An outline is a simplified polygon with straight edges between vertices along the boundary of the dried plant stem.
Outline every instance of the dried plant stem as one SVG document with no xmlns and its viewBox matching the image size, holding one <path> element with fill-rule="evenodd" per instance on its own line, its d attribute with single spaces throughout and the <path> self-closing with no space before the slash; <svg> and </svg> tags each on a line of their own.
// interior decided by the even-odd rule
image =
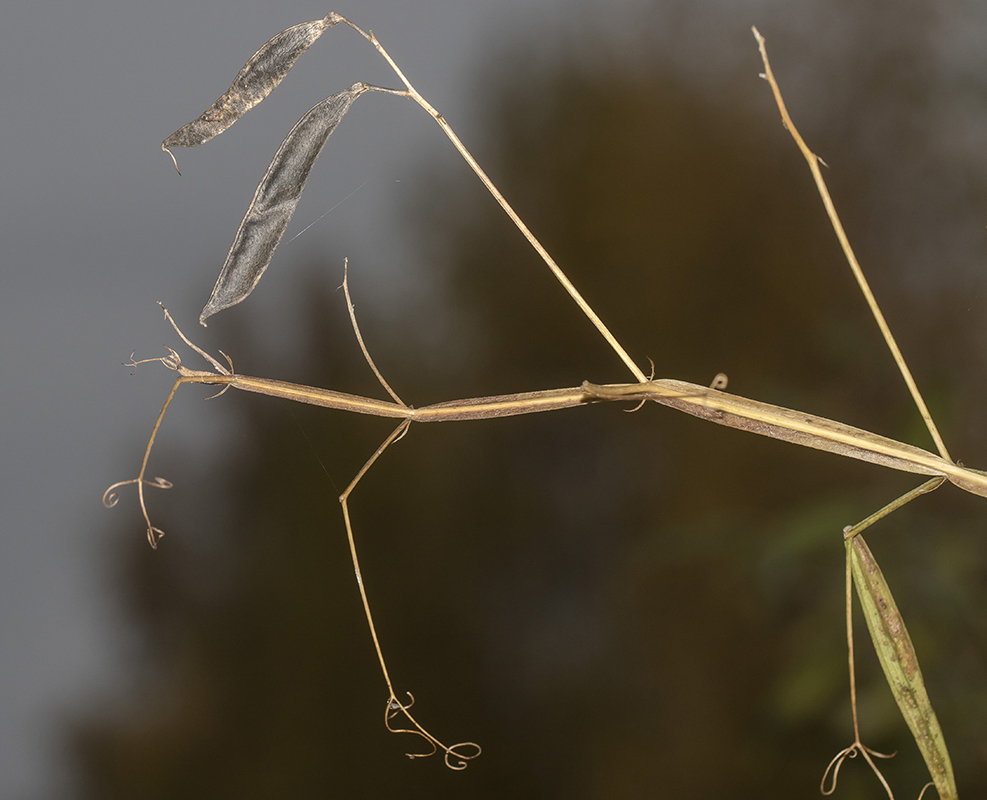
<svg viewBox="0 0 987 800">
<path fill-rule="evenodd" d="M 352 560 L 359 589 L 374 646 L 377 653 L 383 676 L 393 697 L 393 689 L 382 653 L 369 605 L 357 554 L 350 519 L 348 507 L 348 498 L 359 482 L 373 464 L 390 444 L 402 437 L 407 431 L 410 425 L 410 420 L 403 420 L 367 461 L 340 496 L 339 501 L 342 506 Z"/>
<path fill-rule="evenodd" d="M 913 499 L 939 487 L 944 479 L 938 476 L 889 504 L 857 525 L 845 530 L 847 583 L 846 594 L 846 613 L 854 742 L 831 762 L 823 777 L 823 788 L 831 769 L 834 780 L 828 794 L 834 790 L 840 766 L 845 758 L 861 753 L 879 778 L 889 797 L 894 798 L 890 788 L 871 758 L 881 755 L 861 744 L 857 714 L 852 629 L 852 605 L 851 580 L 855 584 L 875 650 L 898 706 L 922 754 L 940 797 L 955 799 L 956 788 L 950 759 L 939 724 L 925 688 L 917 657 L 905 624 L 882 573 L 860 532 Z M 807 162 L 831 224 L 860 289 L 945 464 L 954 464 L 849 243 L 820 169 L 821 159 L 807 146 L 790 117 L 768 59 L 764 38 L 754 26 L 753 31 L 765 69 L 761 77 L 768 81 L 783 122 Z M 970 489 L 986 497 L 982 489 Z"/>
<path fill-rule="evenodd" d="M 478 744 L 469 741 L 447 747 L 417 722 L 408 710 L 413 702 L 403 703 L 396 696 L 377 634 L 359 562 L 347 499 L 365 474 L 389 446 L 406 434 L 412 422 L 460 421 L 519 415 L 607 401 L 643 402 L 651 400 L 713 422 L 909 472 L 930 475 L 934 478 L 845 532 L 847 540 L 912 499 L 938 487 L 946 478 L 967 491 L 987 496 L 987 473 L 962 467 L 929 452 L 834 421 L 733 395 L 719 390 L 673 380 L 653 380 L 638 384 L 598 385 L 585 382 L 579 387 L 444 402 L 416 409 L 406 405 L 290 383 L 235 374 L 186 339 L 166 310 L 165 314 L 180 336 L 220 372 L 204 372 L 185 368 L 176 352 L 155 360 L 180 373 L 154 424 L 137 478 L 112 485 L 103 496 L 106 506 L 117 502 L 116 488 L 136 482 L 149 540 L 153 548 L 163 532 L 151 524 L 144 498 L 144 483 L 166 489 L 172 485 L 160 478 L 148 483 L 144 478 L 152 446 L 166 412 L 181 383 L 199 383 L 243 390 L 346 411 L 401 419 L 399 424 L 365 464 L 340 497 L 351 557 L 367 621 L 388 692 L 385 721 L 389 731 L 415 734 L 427 740 L 433 749 L 427 753 L 409 753 L 409 757 L 423 757 L 442 750 L 448 767 L 461 770 L 481 752 Z M 822 781 L 832 772 L 834 786 L 843 760 L 860 752 L 885 783 L 870 755 L 881 755 L 866 748 L 860 741 L 857 721 L 852 626 L 848 593 L 847 619 L 850 672 L 855 741 L 832 761 Z M 411 728 L 394 728 L 390 721 L 400 713 L 411 723 Z M 361 337 L 348 292 L 347 301 L 355 333 Z M 360 339 L 368 363 L 374 363 Z M 383 385 L 387 385 L 381 374 L 374 370 Z"/>
<path fill-rule="evenodd" d="M 964 490 L 987 497 L 987 473 L 956 464 L 920 448 L 832 420 L 681 381 L 663 378 L 638 384 L 599 385 L 586 382 L 577 387 L 447 401 L 417 408 L 340 392 L 264 378 L 191 370 L 168 359 L 164 363 L 181 374 L 178 382 L 225 386 L 308 404 L 376 416 L 404 419 L 416 422 L 443 422 L 498 418 L 575 407 L 603 401 L 653 401 L 716 423 L 912 473 L 944 477 Z"/>
<path fill-rule="evenodd" d="M 183 377 L 179 377 L 175 382 L 156 420 L 147 444 L 139 473 L 136 478 L 118 482 L 108 487 L 104 493 L 102 500 L 104 506 L 111 507 L 116 505 L 119 498 L 116 490 L 122 486 L 136 483 L 138 490 L 139 503 L 147 526 L 146 530 L 148 541 L 152 549 L 156 549 L 158 539 L 165 534 L 161 529 L 155 527 L 151 524 L 145 501 L 144 492 L 145 484 L 159 488 L 167 489 L 172 487 L 172 483 L 160 477 L 156 477 L 154 481 L 146 481 L 145 476 L 150 455 L 156 436 L 166 412 L 180 385 L 186 381 Z M 145 362 L 132 362 L 134 365 Z M 177 359 L 177 355 L 172 350 L 173 355 Z"/>
<path fill-rule="evenodd" d="M 355 30 L 371 42 L 406 87 L 408 96 L 421 106 L 438 124 L 460 154 L 473 170 L 487 189 L 579 307 L 625 364 L 638 381 L 644 382 L 647 377 L 633 361 L 608 328 L 579 292 L 555 261 L 522 220 L 477 162 L 441 114 L 425 100 L 411 84 L 371 31 L 366 32 L 341 15 L 336 15 L 343 22 Z"/>
<path fill-rule="evenodd" d="M 938 451 L 946 461 L 952 461 L 931 415 L 873 294 L 850 244 L 831 197 L 819 166 L 821 160 L 807 145 L 796 128 L 789 115 L 779 87 L 771 69 L 763 37 L 754 26 L 752 30 L 757 41 L 765 70 L 762 76 L 769 84 L 783 121 L 784 127 L 788 130 L 808 164 L 834 231 L 861 291 L 903 377 L 915 403 L 936 445 Z"/>
<path fill-rule="evenodd" d="M 410 419 L 404 419 L 368 460 L 339 498 L 342 509 L 351 557 L 365 615 L 383 676 L 389 692 L 385 709 L 385 725 L 391 732 L 415 734 L 425 739 L 433 749 L 425 753 L 407 753 L 409 758 L 429 757 L 439 750 L 444 752 L 445 763 L 453 770 L 463 770 L 469 761 L 479 756 L 482 751 L 479 745 L 473 742 L 463 742 L 448 746 L 444 744 L 427 731 L 412 715 L 409 710 L 415 699 L 408 693 L 411 702 L 403 703 L 398 699 L 388 672 L 373 618 L 358 558 L 348 504 L 349 496 L 369 469 L 389 445 L 403 437 L 412 423 Z M 391 727 L 391 720 L 398 714 L 402 715 L 414 726 L 409 729 Z"/>
<path fill-rule="evenodd" d="M 392 389 L 378 369 L 371 356 L 364 342 L 355 314 L 355 308 L 351 299 L 348 283 L 348 259 L 344 259 L 344 275 L 342 287 L 344 291 L 347 307 L 354 333 L 366 361 L 382 386 L 399 406 L 408 407 Z"/>
<path fill-rule="evenodd" d="M 845 602 L 852 719 L 853 719 L 854 742 L 839 752 L 827 766 L 820 782 L 820 792 L 825 796 L 831 795 L 835 792 L 841 767 L 847 758 L 855 758 L 858 753 L 862 755 L 881 783 L 889 797 L 894 800 L 893 792 L 882 773 L 874 762 L 872 757 L 885 759 L 893 757 L 894 754 L 886 754 L 875 751 L 862 743 L 859 730 L 856 696 L 855 666 L 852 615 L 852 573 L 851 560 L 848 552 L 846 560 L 846 595 Z"/>
<path fill-rule="evenodd" d="M 912 643 L 886 581 L 860 532 L 915 498 L 939 487 L 946 479 L 968 492 L 987 497 L 987 473 L 954 464 L 851 248 L 820 169 L 821 159 L 807 147 L 791 120 L 769 63 L 764 38 L 753 28 L 768 81 L 783 122 L 807 162 L 831 224 L 859 286 L 936 445 L 939 455 L 843 423 L 727 393 L 725 376 L 717 376 L 711 388 L 675 380 L 646 377 L 487 176 L 440 113 L 417 92 L 373 34 L 333 12 L 323 19 L 291 28 L 274 37 L 249 60 L 228 91 L 209 111 L 165 140 L 162 146 L 195 146 L 221 132 L 267 95 L 325 29 L 342 21 L 369 41 L 392 68 L 407 90 L 386 89 L 359 82 L 317 105 L 293 127 L 261 182 L 201 319 L 246 297 L 263 273 L 290 219 L 312 165 L 332 132 L 355 98 L 370 90 L 410 97 L 432 117 L 548 267 L 632 373 L 637 383 L 597 385 L 585 381 L 582 386 L 449 401 L 414 409 L 405 404 L 376 367 L 360 333 L 344 267 L 343 289 L 354 332 L 367 363 L 393 402 L 274 380 L 236 374 L 229 359 L 229 370 L 186 338 L 165 309 L 165 315 L 185 343 L 210 363 L 213 371 L 188 370 L 175 351 L 157 360 L 179 374 L 155 422 L 136 478 L 114 484 L 104 493 L 104 505 L 116 505 L 118 487 L 135 483 L 151 547 L 164 533 L 150 523 L 143 487 L 170 488 L 164 478 L 145 479 L 150 453 L 165 414 L 181 383 L 196 383 L 237 389 L 344 411 L 392 418 L 400 421 L 339 497 L 352 561 L 369 630 L 387 689 L 385 724 L 390 732 L 415 734 L 429 742 L 430 752 L 407 754 L 413 759 L 443 751 L 448 767 L 461 771 L 481 750 L 473 741 L 447 746 L 429 733 L 409 712 L 415 698 L 403 703 L 396 695 L 376 629 L 358 557 L 348 500 L 362 478 L 389 446 L 404 436 L 413 422 L 465 421 L 519 415 L 612 401 L 656 402 L 711 422 L 907 472 L 930 476 L 930 480 L 844 532 L 846 552 L 846 623 L 854 742 L 832 760 L 822 779 L 822 794 L 832 794 L 844 759 L 862 754 L 892 799 L 891 789 L 872 759 L 888 757 L 863 746 L 858 723 L 851 584 L 855 585 L 877 654 L 902 713 L 926 761 L 941 798 L 956 798 L 951 762 L 923 682 Z M 396 729 L 391 722 L 400 714 L 412 727 Z"/>
<path fill-rule="evenodd" d="M 711 422 L 907 472 L 945 478 L 966 491 L 987 497 L 987 474 L 946 460 L 928 451 L 828 419 L 685 382 L 668 379 L 651 380 L 644 383 L 600 385 L 585 382 L 578 387 L 448 401 L 418 408 L 331 390 L 245 375 L 190 370 L 172 350 L 168 357 L 147 361 L 160 361 L 180 375 L 156 421 L 138 478 L 112 486 L 142 481 L 150 450 L 165 412 L 180 383 L 194 383 L 221 386 L 349 412 L 400 419 L 409 422 L 443 422 L 498 418 L 574 407 L 607 401 L 654 401 Z"/>
</svg>

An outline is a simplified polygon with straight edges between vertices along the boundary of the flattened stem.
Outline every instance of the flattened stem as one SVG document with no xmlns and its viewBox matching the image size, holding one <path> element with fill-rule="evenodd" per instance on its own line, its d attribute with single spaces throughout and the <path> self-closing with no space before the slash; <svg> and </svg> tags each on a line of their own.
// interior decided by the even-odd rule
<svg viewBox="0 0 987 800">
<path fill-rule="evenodd" d="M 585 382 L 582 389 L 600 399 L 651 400 L 714 423 L 869 462 L 907 472 L 932 476 L 944 476 L 957 486 L 974 494 L 987 497 L 987 473 L 961 466 L 920 448 L 832 420 L 681 381 L 662 379 L 639 384 L 600 386 Z"/>
<path fill-rule="evenodd" d="M 600 385 L 587 382 L 578 387 L 511 394 L 444 402 L 416 409 L 386 401 L 269 379 L 195 371 L 179 366 L 183 381 L 217 385 L 229 385 L 239 389 L 309 404 L 372 415 L 423 422 L 461 421 L 504 417 L 580 406 L 603 401 L 635 401 L 650 400 L 714 423 L 911 473 L 946 478 L 959 487 L 974 494 L 987 497 L 987 473 L 960 466 L 920 448 L 832 420 L 681 381 L 663 379 L 637 384 Z"/>
<path fill-rule="evenodd" d="M 415 408 L 387 401 L 276 380 L 239 375 L 221 375 L 209 372 L 196 371 L 179 366 L 183 382 L 212 385 L 228 385 L 238 389 L 313 405 L 376 416 L 405 419 L 421 422 L 461 421 L 506 417 L 579 406 L 602 401 L 579 387 L 509 394 L 443 402 L 419 408 Z"/>
</svg>

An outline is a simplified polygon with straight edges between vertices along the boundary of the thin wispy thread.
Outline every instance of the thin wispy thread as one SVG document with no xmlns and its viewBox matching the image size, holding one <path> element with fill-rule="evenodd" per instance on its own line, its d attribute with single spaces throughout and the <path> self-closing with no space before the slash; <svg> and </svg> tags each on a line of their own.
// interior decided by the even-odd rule
<svg viewBox="0 0 987 800">
<path fill-rule="evenodd" d="M 289 243 L 300 236 L 342 204 L 367 185 L 370 181 L 369 179 L 352 191 L 311 223 L 290 239 L 287 241 Z"/>
<path fill-rule="evenodd" d="M 304 427 L 293 410 L 291 410 L 291 415 L 301 434 L 305 440 L 310 450 L 322 469 L 333 488 L 334 491 L 338 493 L 339 490 L 321 457 L 307 433 Z"/>
</svg>

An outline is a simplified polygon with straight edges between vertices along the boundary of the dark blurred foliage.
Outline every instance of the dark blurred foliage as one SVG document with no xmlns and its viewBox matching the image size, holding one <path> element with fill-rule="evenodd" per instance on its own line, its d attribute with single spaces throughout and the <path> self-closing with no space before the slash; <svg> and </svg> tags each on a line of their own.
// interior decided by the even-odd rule
<svg viewBox="0 0 987 800">
<path fill-rule="evenodd" d="M 362 615 L 336 497 L 390 429 L 390 423 L 232 393 L 220 400 L 240 422 L 241 442 L 209 477 L 161 442 L 154 471 L 200 489 L 153 498 L 157 522 L 170 532 L 155 553 L 123 522 L 118 536 L 120 590 L 139 637 L 138 673 L 117 702 L 78 722 L 74 732 L 81 788 L 92 798 L 445 797 L 811 797 L 828 759 L 851 741 L 843 615 L 844 567 L 841 531 L 919 481 L 869 466 L 712 426 L 661 408 L 594 407 L 515 419 L 416 427 L 371 470 L 350 501 L 362 565 L 390 672 L 399 690 L 414 691 L 417 717 L 442 741 L 478 740 L 485 752 L 461 774 L 401 755 L 419 742 L 384 732 L 385 692 Z M 700 89 L 662 59 L 625 69 L 617 52 L 583 66 L 576 46 L 560 64 L 526 69 L 531 50 L 512 49 L 491 91 L 490 140 L 480 160 L 629 352 L 664 376 L 707 384 L 720 370 L 731 376 L 730 390 L 930 446 L 846 268 L 804 163 L 779 122 L 751 42 L 746 70 Z M 981 287 L 962 273 L 945 274 L 933 293 L 908 293 L 893 258 L 903 237 L 949 238 L 949 227 L 915 230 L 916 220 L 942 221 L 901 199 L 882 209 L 882 186 L 926 197 L 896 171 L 905 160 L 924 157 L 927 171 L 954 175 L 963 168 L 931 153 L 928 133 L 915 123 L 941 85 L 928 77 L 930 19 L 889 4 L 861 22 L 860 38 L 848 43 L 824 104 L 822 128 L 801 131 L 830 165 L 831 188 L 879 297 L 956 455 L 974 463 L 987 444 L 976 410 L 986 389 L 967 306 Z M 417 405 L 460 397 L 630 379 L 625 370 L 473 180 L 458 170 L 429 177 L 429 201 L 409 211 L 429 265 L 436 308 L 412 307 L 390 326 L 363 303 L 361 322 L 375 360 L 407 402 Z M 868 533 L 915 641 L 965 797 L 987 793 L 987 568 L 983 502 L 947 488 L 906 508 Z M 301 368 L 264 375 L 381 396 L 358 353 L 326 258 L 299 295 Z M 865 739 L 873 748 L 900 752 L 885 771 L 901 796 L 915 796 L 926 779 L 920 756 L 898 715 L 858 616 L 858 686 Z M 881 790 L 864 764 L 844 766 L 838 797 L 876 797 Z M 970 204 L 953 224 L 983 228 L 983 190 L 965 187 Z M 787 97 L 794 117 L 815 98 Z M 252 334 L 243 329 L 230 336 L 248 353 Z M 878 35 L 892 15 L 896 36 Z M 787 64 L 774 63 L 784 91 Z"/>
</svg>

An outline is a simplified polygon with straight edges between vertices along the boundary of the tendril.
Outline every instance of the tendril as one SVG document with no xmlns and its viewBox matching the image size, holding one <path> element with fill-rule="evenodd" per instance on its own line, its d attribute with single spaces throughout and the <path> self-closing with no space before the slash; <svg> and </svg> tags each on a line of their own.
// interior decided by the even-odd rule
<svg viewBox="0 0 987 800">
<path fill-rule="evenodd" d="M 139 482 L 155 488 L 168 489 L 173 488 L 173 483 L 157 475 L 152 481 L 144 479 L 131 479 L 115 483 L 108 487 L 104 493 L 102 500 L 103 505 L 108 508 L 114 507 L 119 502 L 119 495 L 115 490 L 119 487 Z"/>
<path fill-rule="evenodd" d="M 173 483 L 157 475 L 153 480 L 147 480 L 142 477 L 121 481 L 113 484 L 107 488 L 103 495 L 102 500 L 103 505 L 108 508 L 114 507 L 119 502 L 119 494 L 116 490 L 123 485 L 138 484 L 139 501 L 147 527 L 146 529 L 148 541 L 152 549 L 156 549 L 158 540 L 165 535 L 163 530 L 152 525 L 146 507 L 143 491 L 145 485 L 153 488 L 168 489 L 173 487 Z"/>
<path fill-rule="evenodd" d="M 164 535 L 164 531 L 152 525 L 145 502 L 144 491 L 145 486 L 164 489 L 172 488 L 172 483 L 161 477 L 156 477 L 152 480 L 144 479 L 151 450 L 163 418 L 179 386 L 197 374 L 182 366 L 181 356 L 173 349 L 167 346 L 168 355 L 154 358 L 136 360 L 134 356 L 136 351 L 132 352 L 129 361 L 123 364 L 135 370 L 140 364 L 156 362 L 179 374 L 156 420 L 146 447 L 140 471 L 136 478 L 114 483 L 104 493 L 102 499 L 103 505 L 108 508 L 114 507 L 119 501 L 118 488 L 130 484 L 137 484 L 140 507 L 146 523 L 146 532 L 148 541 L 152 549 L 156 549 L 158 540 Z M 234 375 L 233 364 L 229 356 L 220 351 L 229 364 L 228 370 L 215 359 L 193 343 L 183 334 L 165 307 L 161 305 L 166 318 L 184 342 L 197 353 L 210 362 L 219 375 Z M 212 397 L 217 397 L 225 392 L 230 386 L 228 382 L 221 391 Z"/>
<path fill-rule="evenodd" d="M 475 742 L 462 742 L 447 746 L 433 736 L 419 724 L 409 712 L 415 701 L 411 693 L 407 692 L 409 702 L 401 703 L 392 692 L 385 705 L 385 726 L 390 733 L 417 735 L 425 740 L 431 748 L 429 752 L 405 753 L 409 759 L 425 758 L 436 754 L 439 750 L 443 751 L 446 767 L 459 772 L 468 766 L 468 762 L 480 755 L 483 749 Z M 413 727 L 409 728 L 393 727 L 392 720 L 401 714 Z"/>
<path fill-rule="evenodd" d="M 226 369 L 214 358 L 192 342 L 181 330 L 170 314 L 166 307 L 159 300 L 158 304 L 161 308 L 167 320 L 185 344 L 210 363 L 219 374 L 230 375 L 231 371 Z M 223 354 L 230 363 L 230 367 L 232 371 L 232 363 L 229 358 L 224 352 Z"/>
<path fill-rule="evenodd" d="M 930 787 L 934 786 L 934 782 L 928 782 L 923 788 L 919 795 L 918 800 L 922 800 L 926 792 Z"/>
<path fill-rule="evenodd" d="M 173 371 L 177 371 L 181 366 L 181 359 L 177 352 L 169 347 L 165 347 L 169 352 L 168 356 L 159 357 L 136 360 L 134 358 L 136 351 L 132 351 L 129 361 L 122 364 L 133 369 L 132 375 L 136 374 L 136 370 L 139 365 L 146 363 L 157 362 L 162 364 Z"/>
<path fill-rule="evenodd" d="M 647 401 L 647 398 L 643 398 L 634 408 L 628 409 L 624 409 L 624 413 L 634 413 L 640 410 L 644 406 Z M 651 370 L 647 381 L 653 380 L 655 375 L 655 366 L 653 360 L 649 357 L 648 359 L 651 366 Z"/>
<path fill-rule="evenodd" d="M 864 745 L 858 740 L 837 754 L 828 765 L 821 780 L 820 787 L 821 794 L 828 796 L 833 794 L 836 788 L 840 769 L 847 758 L 855 758 L 861 753 L 884 787 L 889 797 L 894 800 L 894 796 L 885 778 L 873 761 L 871 755 L 877 758 L 888 759 L 894 757 L 897 753 L 883 754 Z M 825 787 L 831 772 L 832 776 L 829 788 Z"/>
</svg>

